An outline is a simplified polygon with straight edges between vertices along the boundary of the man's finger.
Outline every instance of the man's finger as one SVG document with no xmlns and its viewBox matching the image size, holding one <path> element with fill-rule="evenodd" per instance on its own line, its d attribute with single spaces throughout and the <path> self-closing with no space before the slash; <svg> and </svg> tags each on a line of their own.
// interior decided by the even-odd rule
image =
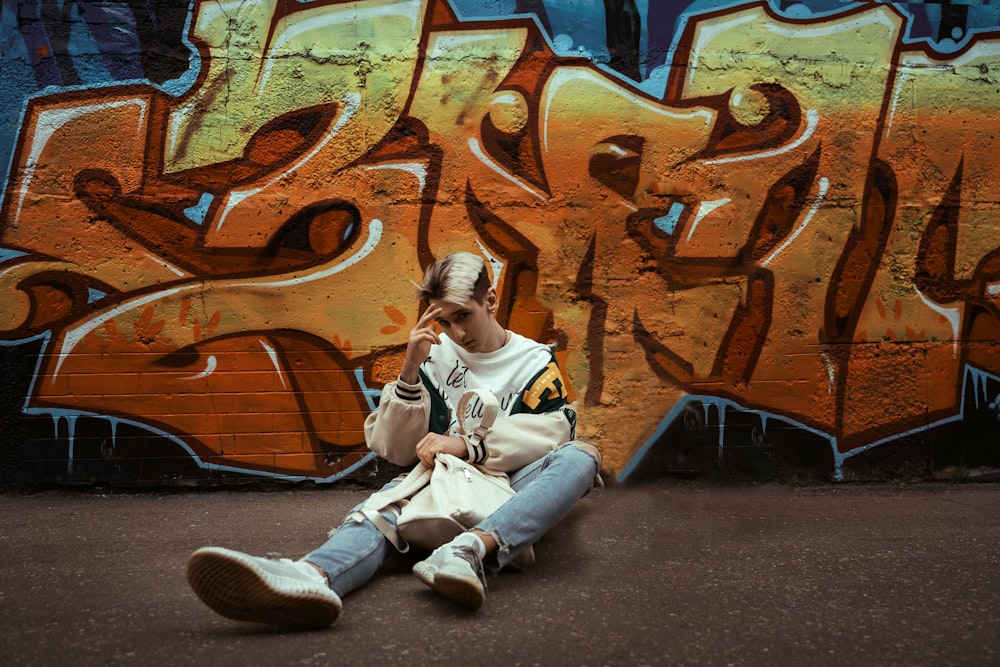
<svg viewBox="0 0 1000 667">
<path fill-rule="evenodd" d="M 427 326 L 441 311 L 440 307 L 429 307 L 418 320 L 416 328 L 422 328 Z"/>
</svg>

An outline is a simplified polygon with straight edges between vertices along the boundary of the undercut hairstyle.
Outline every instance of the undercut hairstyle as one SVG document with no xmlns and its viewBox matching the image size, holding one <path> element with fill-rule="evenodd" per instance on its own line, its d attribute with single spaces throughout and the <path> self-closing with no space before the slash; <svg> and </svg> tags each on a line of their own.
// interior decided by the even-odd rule
<svg viewBox="0 0 1000 667">
<path fill-rule="evenodd" d="M 422 282 L 417 291 L 418 298 L 426 300 L 439 300 L 461 305 L 471 298 L 482 304 L 491 284 L 487 268 L 483 258 L 468 252 L 457 252 L 448 255 L 431 265 L 426 271 Z"/>
</svg>

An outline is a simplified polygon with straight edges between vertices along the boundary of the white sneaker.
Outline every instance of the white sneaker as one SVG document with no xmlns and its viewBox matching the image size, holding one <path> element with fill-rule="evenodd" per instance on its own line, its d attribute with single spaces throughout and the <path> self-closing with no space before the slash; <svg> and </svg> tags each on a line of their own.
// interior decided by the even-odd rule
<svg viewBox="0 0 1000 667">
<path fill-rule="evenodd" d="M 219 547 L 206 547 L 194 551 L 187 562 L 187 578 L 193 590 L 206 605 L 223 616 L 236 620 L 271 624 L 289 630 L 321 629 L 332 624 L 342 611 L 342 603 L 338 595 L 327 586 L 319 572 L 314 578 L 301 570 L 288 558 L 262 558 Z"/>
<path fill-rule="evenodd" d="M 486 582 L 482 561 L 472 547 L 448 543 L 434 550 L 428 558 L 415 564 L 412 571 L 419 580 L 443 596 L 457 603 L 474 610 L 479 608 L 485 600 Z"/>
</svg>

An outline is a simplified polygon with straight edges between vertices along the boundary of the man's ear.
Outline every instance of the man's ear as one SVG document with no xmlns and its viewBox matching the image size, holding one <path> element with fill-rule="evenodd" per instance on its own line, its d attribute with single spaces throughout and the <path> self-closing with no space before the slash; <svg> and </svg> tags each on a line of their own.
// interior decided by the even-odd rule
<svg viewBox="0 0 1000 667">
<path fill-rule="evenodd" d="M 486 293 L 484 303 L 489 313 L 495 314 L 498 306 L 498 296 L 495 288 L 491 286 L 488 289 Z"/>
</svg>

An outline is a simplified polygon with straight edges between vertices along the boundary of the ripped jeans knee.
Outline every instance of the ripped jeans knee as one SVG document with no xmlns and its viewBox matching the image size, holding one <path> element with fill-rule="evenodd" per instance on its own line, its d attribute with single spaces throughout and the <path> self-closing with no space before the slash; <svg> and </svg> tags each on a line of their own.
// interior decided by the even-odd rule
<svg viewBox="0 0 1000 667">
<path fill-rule="evenodd" d="M 490 559 L 491 569 L 499 569 L 527 553 L 529 548 L 567 515 L 577 501 L 590 492 L 599 476 L 599 455 L 588 446 L 582 447 L 573 442 L 552 452 L 541 460 L 512 475 L 512 483 L 517 493 L 492 514 L 473 528 L 491 536 L 498 543 L 494 559 Z"/>
</svg>

